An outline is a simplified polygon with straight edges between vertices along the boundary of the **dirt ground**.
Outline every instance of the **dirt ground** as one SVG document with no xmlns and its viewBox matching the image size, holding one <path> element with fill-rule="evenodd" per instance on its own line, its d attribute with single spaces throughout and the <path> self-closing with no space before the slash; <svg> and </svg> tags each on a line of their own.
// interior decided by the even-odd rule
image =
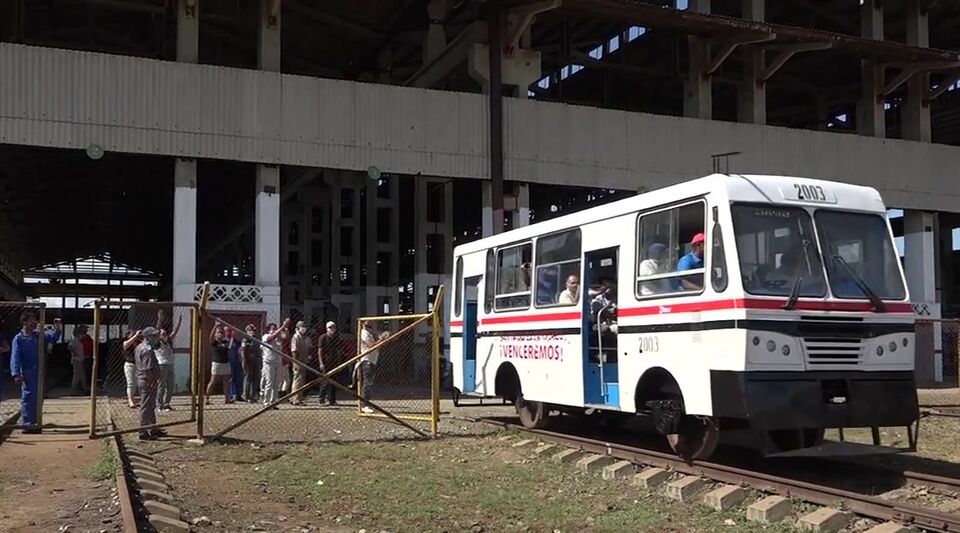
<svg viewBox="0 0 960 533">
<path fill-rule="evenodd" d="M 115 479 L 106 458 L 105 442 L 91 441 L 87 439 L 88 401 L 81 398 L 47 399 L 44 406 L 44 433 L 37 435 L 25 435 L 15 430 L 0 445 L 0 530 L 11 533 L 56 532 L 112 532 L 121 530 L 119 507 L 115 502 Z"/>
</svg>

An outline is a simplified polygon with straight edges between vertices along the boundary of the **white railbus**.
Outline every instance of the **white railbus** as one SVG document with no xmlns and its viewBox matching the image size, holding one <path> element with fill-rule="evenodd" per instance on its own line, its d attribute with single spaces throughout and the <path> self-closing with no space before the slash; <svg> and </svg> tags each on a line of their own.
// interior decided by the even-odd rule
<svg viewBox="0 0 960 533">
<path fill-rule="evenodd" d="M 914 379 L 914 317 L 883 200 L 873 188 L 805 178 L 716 174 L 461 245 L 454 250 L 455 278 L 450 323 L 454 385 L 463 395 L 499 396 L 515 404 L 522 423 L 528 427 L 543 427 L 552 412 L 640 413 L 685 458 L 705 458 L 713 452 L 720 430 L 747 429 L 765 436 L 767 453 L 787 452 L 819 444 L 825 428 L 910 427 L 920 418 Z"/>
</svg>

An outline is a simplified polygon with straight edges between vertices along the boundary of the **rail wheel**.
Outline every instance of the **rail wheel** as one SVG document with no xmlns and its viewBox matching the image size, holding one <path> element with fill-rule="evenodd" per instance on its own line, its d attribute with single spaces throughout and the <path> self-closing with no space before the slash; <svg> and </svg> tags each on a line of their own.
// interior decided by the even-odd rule
<svg viewBox="0 0 960 533">
<path fill-rule="evenodd" d="M 530 401 L 525 400 L 521 392 L 517 397 L 515 403 L 517 412 L 522 425 L 526 428 L 531 429 L 537 429 L 545 426 L 550 412 L 542 402 Z"/>
<path fill-rule="evenodd" d="M 714 420 L 710 417 L 687 415 L 681 420 L 678 433 L 667 435 L 667 440 L 674 452 L 687 461 L 707 459 L 712 455 L 719 440 L 719 428 Z"/>
</svg>

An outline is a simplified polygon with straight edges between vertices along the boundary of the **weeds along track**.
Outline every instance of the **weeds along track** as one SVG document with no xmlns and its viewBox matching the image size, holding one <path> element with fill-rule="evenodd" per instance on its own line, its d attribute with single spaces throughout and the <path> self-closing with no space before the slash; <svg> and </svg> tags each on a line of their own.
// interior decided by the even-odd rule
<svg viewBox="0 0 960 533">
<path fill-rule="evenodd" d="M 628 461 L 637 465 L 661 468 L 688 475 L 699 476 L 721 483 L 747 487 L 762 492 L 798 499 L 811 504 L 840 508 L 862 517 L 883 521 L 892 521 L 934 532 L 960 532 L 960 515 L 949 513 L 910 503 L 820 483 L 797 479 L 788 473 L 769 473 L 757 469 L 714 462 L 696 461 L 688 463 L 669 453 L 578 435 L 573 432 L 563 432 L 544 430 L 531 430 L 500 418 L 481 418 L 474 420 L 521 432 L 526 438 Z M 860 476 L 892 477 L 898 479 L 899 483 L 929 486 L 955 499 L 960 491 L 960 479 L 951 478 L 916 472 L 906 472 L 853 464 L 845 466 L 856 470 Z M 835 466 L 843 468 L 844 463 L 836 462 Z"/>
</svg>

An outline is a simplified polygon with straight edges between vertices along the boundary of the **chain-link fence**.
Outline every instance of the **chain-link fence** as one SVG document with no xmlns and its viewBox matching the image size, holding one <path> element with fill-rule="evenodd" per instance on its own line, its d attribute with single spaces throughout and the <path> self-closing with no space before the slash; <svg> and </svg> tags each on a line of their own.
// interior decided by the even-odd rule
<svg viewBox="0 0 960 533">
<path fill-rule="evenodd" d="M 958 364 L 958 351 L 960 351 L 960 320 L 952 319 L 937 319 L 935 320 L 918 320 L 916 324 L 915 363 L 915 371 L 920 405 L 926 407 L 941 406 L 960 407 L 960 364 Z"/>
<path fill-rule="evenodd" d="M 320 315 L 307 319 L 288 317 L 278 324 L 240 323 L 226 313 L 211 311 L 204 315 L 201 332 L 202 351 L 201 366 L 204 377 L 202 431 L 206 437 L 295 442 L 408 437 L 412 433 L 421 437 L 435 432 L 439 406 L 433 393 L 439 353 L 437 338 L 439 318 L 437 313 L 361 319 L 358 323 Z M 364 324 L 372 333 L 362 335 Z"/>
<path fill-rule="evenodd" d="M 361 398 L 375 403 L 399 418 L 418 424 L 431 424 L 435 421 L 436 403 L 439 399 L 439 367 L 438 346 L 440 333 L 431 315 L 420 316 L 366 317 L 358 319 L 358 345 L 361 350 L 367 350 L 382 342 L 381 348 L 374 349 L 360 360 L 354 372 Z M 358 399 L 357 407 L 361 416 L 383 417 Z M 434 430 L 433 425 L 427 425 L 425 429 Z M 424 316 L 432 319 L 423 320 Z"/>
<path fill-rule="evenodd" d="M 198 341 L 196 331 L 198 313 L 195 305 L 187 303 L 165 303 L 143 302 L 128 304 L 99 301 L 95 303 L 93 331 L 94 356 L 92 373 L 95 383 L 91 396 L 91 435 L 103 436 L 116 432 L 138 432 L 157 434 L 159 429 L 195 421 L 198 415 L 195 382 Z M 138 371 L 136 356 L 138 346 L 149 341 L 143 334 L 149 327 L 155 330 L 157 344 L 153 347 L 156 360 Z"/>
<path fill-rule="evenodd" d="M 38 427 L 42 425 L 44 396 L 47 389 L 47 363 L 54 346 L 63 333 L 59 321 L 50 325 L 45 324 L 45 309 L 43 304 L 23 302 L 0 302 L 0 427 Z M 33 331 L 35 335 L 24 335 L 25 330 Z"/>
</svg>

